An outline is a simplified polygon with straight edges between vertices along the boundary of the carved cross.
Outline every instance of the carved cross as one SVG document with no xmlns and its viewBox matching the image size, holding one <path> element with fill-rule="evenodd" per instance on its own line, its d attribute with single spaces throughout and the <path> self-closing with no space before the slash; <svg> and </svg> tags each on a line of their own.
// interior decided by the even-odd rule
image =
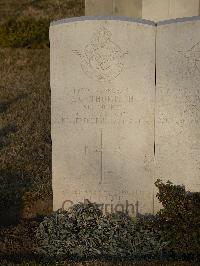
<svg viewBox="0 0 200 266">
<path fill-rule="evenodd" d="M 101 128 L 100 143 L 100 149 L 95 149 L 97 150 L 95 151 L 100 153 L 100 184 L 102 184 L 103 180 L 103 150 L 104 152 L 103 147 L 103 131 Z"/>
<path fill-rule="evenodd" d="M 100 143 L 99 147 L 98 147 L 93 151 L 100 154 L 100 179 L 99 184 L 102 184 L 104 180 L 104 177 L 105 173 L 113 173 L 113 171 L 108 171 L 106 172 L 104 168 L 104 154 L 106 150 L 109 151 L 106 149 L 104 148 L 103 137 L 103 131 L 101 128 L 100 135 Z M 86 145 L 85 144 L 84 151 L 84 152 L 86 156 L 89 148 L 87 145 Z M 111 150 L 114 151 L 115 151 L 119 153 L 120 151 L 120 147 L 116 148 L 118 149 Z"/>
</svg>

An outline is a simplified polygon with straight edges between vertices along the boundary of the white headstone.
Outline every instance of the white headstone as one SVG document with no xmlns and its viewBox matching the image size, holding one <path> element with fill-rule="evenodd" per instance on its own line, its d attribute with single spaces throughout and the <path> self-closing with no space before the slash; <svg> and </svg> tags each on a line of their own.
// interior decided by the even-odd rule
<svg viewBox="0 0 200 266">
<path fill-rule="evenodd" d="M 157 34 L 157 67 L 156 124 L 156 177 L 166 180 L 170 180 L 176 184 L 185 185 L 187 190 L 196 191 L 200 191 L 200 20 L 192 20 L 188 19 L 188 21 L 179 21 L 178 23 L 162 24 L 158 25 Z"/>
<path fill-rule="evenodd" d="M 112 18 L 111 20 L 98 19 L 78 21 L 71 19 L 51 24 L 50 31 L 51 53 L 51 80 L 52 102 L 52 131 L 53 153 L 53 196 L 54 210 L 86 199 L 103 204 L 104 211 L 121 210 L 128 208 L 130 214 L 134 216 L 138 205 L 139 213 L 153 213 L 154 165 L 154 114 L 155 92 L 155 26 L 144 21 L 116 20 Z"/>
<path fill-rule="evenodd" d="M 107 16 L 111 15 L 115 16 L 119 16 L 134 17 L 141 18 L 142 14 L 142 0 L 85 0 L 85 15 L 88 16 Z"/>
<path fill-rule="evenodd" d="M 175 18 L 197 16 L 199 15 L 199 7 L 200 1 L 198 0 L 143 0 L 142 3 L 142 17 L 143 19 L 147 19 L 155 21 L 165 20 Z"/>
</svg>

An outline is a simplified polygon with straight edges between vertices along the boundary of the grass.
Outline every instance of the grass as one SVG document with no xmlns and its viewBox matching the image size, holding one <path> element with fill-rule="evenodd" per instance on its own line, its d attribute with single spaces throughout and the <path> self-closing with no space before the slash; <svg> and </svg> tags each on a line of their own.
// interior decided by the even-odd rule
<svg viewBox="0 0 200 266">
<path fill-rule="evenodd" d="M 5 225 L 0 230 L 0 257 L 3 254 L 13 258 L 13 251 L 21 257 L 34 247 L 33 231 L 34 227 L 30 220 L 31 227 L 26 223 L 19 222 L 21 218 L 31 218 L 41 215 L 46 215 L 52 211 L 51 168 L 51 146 L 50 123 L 50 105 L 49 62 L 49 49 L 12 49 L 8 48 L 4 49 L 0 48 L 0 180 L 1 184 L 0 191 L 0 226 Z M 49 21 L 68 17 L 84 15 L 84 0 L 0 0 L 0 24 L 4 24 L 9 20 L 21 20 L 28 17 L 38 20 L 45 19 Z M 7 261 L 0 264 L 9 265 Z M 17 225 L 5 226 L 13 223 Z"/>
<path fill-rule="evenodd" d="M 0 7 L 0 46 L 5 48 L 9 47 L 16 48 L 44 48 L 49 47 L 49 27 L 50 21 L 56 20 L 68 17 L 79 16 L 84 15 L 84 0 L 31 0 L 23 0 L 19 1 L 15 0 L 1 0 Z"/>
<path fill-rule="evenodd" d="M 103 262 L 99 261 L 81 262 L 74 262 L 66 261 L 68 262 L 58 263 L 57 262 L 56 265 L 79 266 L 196 266 L 194 265 L 198 266 L 198 264 L 189 263 L 183 262 L 173 262 L 169 263 L 151 262 L 144 262 L 144 261 L 139 263 L 129 262 Z M 45 263 L 47 264 L 42 263 L 38 263 L 35 261 L 24 261 L 23 263 L 17 264 L 18 265 L 25 266 L 32 266 L 53 265 L 51 266 L 55 265 L 55 263 Z M 9 260 L 4 260 L 1 265 L 12 266 L 10 265 L 17 265 L 8 261 Z"/>
<path fill-rule="evenodd" d="M 49 46 L 49 21 L 45 19 L 35 20 L 37 19 L 23 18 L 19 19 L 21 20 L 9 20 L 0 26 L 0 46 L 5 48 L 9 47 L 10 48 L 44 48 L 48 48 Z"/>
<path fill-rule="evenodd" d="M 49 49 L 36 50 L 22 49 L 1 49 L 0 52 L 0 132 L 1 139 L 0 144 L 0 177 L 2 182 L 8 189 L 12 187 L 17 192 L 6 194 L 2 200 L 5 191 L 3 187 L 0 195 L 2 204 L 4 198 L 6 202 L 11 198 L 9 202 L 15 204 L 16 202 L 16 193 L 19 192 L 19 202 L 21 197 L 21 208 L 27 198 L 30 204 L 31 196 L 25 192 L 32 191 L 33 203 L 37 199 L 42 199 L 51 198 L 51 147 L 50 124 L 50 96 L 49 73 Z"/>
<path fill-rule="evenodd" d="M 61 19 L 67 17 L 80 16 L 84 15 L 84 0 L 19 0 L 0 0 L 0 23 L 4 23 L 7 19 L 16 19 L 20 17 L 33 17 L 39 19 L 44 18 L 50 20 L 56 20 Z"/>
<path fill-rule="evenodd" d="M 0 48 L 0 180 L 1 184 L 0 197 L 0 219 L 5 221 L 11 220 L 15 221 L 21 217 L 32 217 L 43 214 L 48 214 L 52 209 L 51 172 L 51 146 L 50 123 L 50 104 L 49 49 L 4 49 Z M 4 23 L 11 19 L 22 19 L 28 16 L 38 20 L 42 19 L 53 20 L 60 19 L 64 17 L 80 16 L 84 14 L 84 0 L 0 0 L 0 23 Z"/>
</svg>

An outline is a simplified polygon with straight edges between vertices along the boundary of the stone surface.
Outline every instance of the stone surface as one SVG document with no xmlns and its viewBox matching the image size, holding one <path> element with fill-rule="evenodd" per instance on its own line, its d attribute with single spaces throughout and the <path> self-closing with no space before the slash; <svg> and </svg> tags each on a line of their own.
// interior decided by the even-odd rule
<svg viewBox="0 0 200 266">
<path fill-rule="evenodd" d="M 142 17 L 142 0 L 115 0 L 114 5 L 115 3 L 114 10 L 114 15 L 121 16 L 133 17 L 140 18 Z"/>
<path fill-rule="evenodd" d="M 142 14 L 142 0 L 85 0 L 85 15 L 88 16 L 107 16 L 105 15 L 121 16 L 134 17 L 141 18 Z"/>
<path fill-rule="evenodd" d="M 156 177 L 165 180 L 170 180 L 176 184 L 185 184 L 187 189 L 194 191 L 199 191 L 200 187 L 200 84 L 200 21 L 196 20 L 163 25 L 159 25 L 157 29 L 157 76 L 156 103 Z"/>
<path fill-rule="evenodd" d="M 184 17 L 197 16 L 200 14 L 199 10 L 200 10 L 200 0 L 85 0 L 85 16 L 121 16 L 134 17 L 146 19 L 154 21 L 158 21 L 176 18 Z"/>
<path fill-rule="evenodd" d="M 142 3 L 142 17 L 143 19 L 147 19 L 155 21 L 165 20 L 175 18 L 183 17 L 198 16 L 199 14 L 199 0 L 143 0 Z"/>
<path fill-rule="evenodd" d="M 85 15 L 88 16 L 108 16 L 113 15 L 113 0 L 85 0 Z"/>
<path fill-rule="evenodd" d="M 155 27 L 151 25 L 130 21 L 113 20 L 96 20 L 74 21 L 51 25 L 50 30 L 51 54 L 51 78 L 52 106 L 53 180 L 54 210 L 61 208 L 64 202 L 64 207 L 85 199 L 104 204 L 104 211 L 120 210 L 125 209 L 128 203 L 134 206 L 128 206 L 129 213 L 134 216 L 138 205 L 140 213 L 153 212 L 154 166 L 154 118 L 155 86 Z"/>
</svg>

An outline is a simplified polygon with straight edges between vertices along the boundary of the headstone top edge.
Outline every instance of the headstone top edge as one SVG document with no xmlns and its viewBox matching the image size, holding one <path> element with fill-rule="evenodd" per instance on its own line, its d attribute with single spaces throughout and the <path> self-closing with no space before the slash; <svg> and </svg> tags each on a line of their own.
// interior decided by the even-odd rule
<svg viewBox="0 0 200 266">
<path fill-rule="evenodd" d="M 200 20 L 200 16 L 194 16 L 190 17 L 185 17 L 173 19 L 163 20 L 164 21 L 159 21 L 155 24 L 157 24 L 157 26 L 168 25 L 166 24 L 180 23 L 185 22 L 196 21 Z"/>
<path fill-rule="evenodd" d="M 124 21 L 136 23 L 146 24 L 147 25 L 154 26 L 157 24 L 153 21 L 144 19 L 136 18 L 127 17 L 119 16 L 80 16 L 82 17 L 78 17 L 66 18 L 61 20 L 53 21 L 50 23 L 50 27 L 62 24 L 76 22 L 86 21 L 95 20 L 109 20 L 120 21 Z"/>
</svg>

